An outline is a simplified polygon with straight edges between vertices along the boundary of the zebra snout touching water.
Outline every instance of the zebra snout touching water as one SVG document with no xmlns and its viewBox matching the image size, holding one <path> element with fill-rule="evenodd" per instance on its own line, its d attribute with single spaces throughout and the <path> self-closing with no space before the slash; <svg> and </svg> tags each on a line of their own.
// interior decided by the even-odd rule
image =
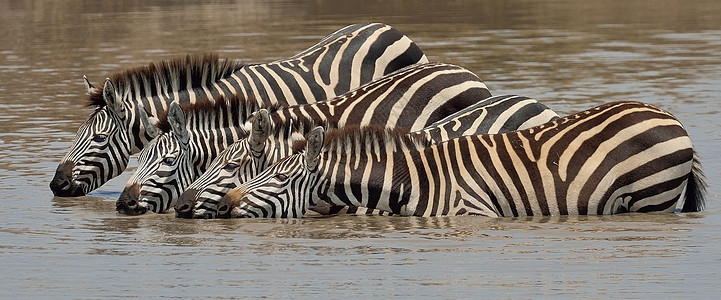
<svg viewBox="0 0 721 300">
<path fill-rule="evenodd" d="M 179 196 L 176 204 L 175 205 L 176 216 L 179 218 L 192 218 L 192 214 L 193 212 L 192 207 L 194 204 L 197 196 L 200 191 L 194 188 L 188 188 Z"/>
<path fill-rule="evenodd" d="M 73 171 L 75 163 L 71 161 L 65 161 L 59 165 L 56 171 L 55 175 L 50 184 L 50 188 L 54 191 L 56 196 L 62 197 L 66 197 L 81 196 L 85 194 L 82 183 L 75 180 L 73 175 Z"/>
<path fill-rule="evenodd" d="M 258 134 L 252 131 L 248 138 L 235 143 L 225 150 L 222 159 L 226 164 L 217 164 L 209 169 L 191 185 L 193 191 L 182 193 L 176 212 L 179 217 L 190 217 L 203 218 L 216 217 L 221 218 L 230 217 L 230 204 L 222 199 L 227 192 L 243 183 L 248 181 L 272 164 L 293 153 L 292 146 L 299 138 L 292 138 L 292 130 L 293 118 L 265 129 Z M 478 102 L 419 130 L 425 133 L 435 142 L 439 142 L 460 136 L 504 132 L 532 127 L 558 118 L 557 114 L 543 104 L 532 98 L 513 95 L 503 95 L 488 98 Z M 304 126 L 307 130 L 296 135 L 301 137 L 309 132 L 312 126 Z M 252 151 L 252 144 L 264 151 Z"/>
<path fill-rule="evenodd" d="M 395 214 L 416 216 L 477 215 L 493 217 L 543 215 L 595 215 L 631 212 L 675 212 L 680 205 L 682 213 L 703 210 L 706 185 L 700 164 L 685 128 L 670 114 L 649 104 L 627 101 L 606 104 L 529 129 L 505 133 L 458 137 L 435 145 L 414 136 L 371 127 L 349 128 L 324 133 L 322 128 L 313 129 L 305 145 L 296 145 L 298 153 L 281 160 L 251 180 L 225 196 L 224 203 L 231 204 L 231 217 L 301 217 L 310 207 L 330 205 L 344 205 L 365 207 L 388 211 Z"/>
<path fill-rule="evenodd" d="M 138 200 L 140 196 L 140 184 L 132 184 L 124 189 L 121 193 L 120 197 L 116 203 L 116 211 L 128 215 L 137 215 L 145 213 L 148 209 L 144 206 L 141 206 Z"/>
<path fill-rule="evenodd" d="M 112 74 L 102 87 L 94 87 L 88 80 L 84 80 L 87 95 L 86 106 L 96 108 L 77 130 L 73 144 L 61 161 L 49 186 L 55 196 L 82 196 L 96 189 L 124 171 L 131 155 L 140 152 L 155 136 L 153 127 L 142 124 L 143 112 L 156 117 L 163 113 L 172 102 L 193 103 L 200 99 L 215 99 L 221 96 L 241 95 L 247 99 L 253 98 L 266 104 L 294 105 L 324 100 L 356 88 L 365 83 L 416 63 L 428 63 L 427 57 L 414 42 L 393 27 L 378 23 L 351 24 L 327 36 L 316 44 L 290 58 L 262 64 L 249 64 L 212 54 L 194 55 L 156 62 Z"/>
</svg>

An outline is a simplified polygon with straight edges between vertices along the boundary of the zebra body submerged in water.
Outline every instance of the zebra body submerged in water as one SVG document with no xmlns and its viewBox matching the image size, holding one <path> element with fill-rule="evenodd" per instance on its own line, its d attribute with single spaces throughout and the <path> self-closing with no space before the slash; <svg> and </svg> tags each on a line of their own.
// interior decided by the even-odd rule
<svg viewBox="0 0 721 300">
<path fill-rule="evenodd" d="M 225 59 L 220 59 L 215 55 L 192 56 L 160 62 L 114 74 L 98 89 L 85 80 L 88 96 L 87 105 L 96 108 L 80 126 L 71 148 L 62 159 L 50 184 L 50 188 L 56 196 L 79 196 L 87 194 L 124 171 L 131 155 L 139 152 L 157 133 L 152 124 L 143 124 L 144 115 L 157 116 L 166 110 L 171 102 L 192 103 L 199 99 L 214 99 L 220 96 L 242 95 L 242 99 L 253 99 L 269 104 L 277 103 L 291 105 L 321 101 L 341 94 L 379 77 L 413 64 L 427 62 L 427 58 L 414 42 L 393 28 L 384 24 L 371 23 L 351 25 L 332 33 L 310 48 L 287 59 L 264 64 L 247 64 Z"/>
<path fill-rule="evenodd" d="M 384 126 L 417 130 L 490 97 L 490 93 L 484 83 L 472 72 L 454 65 L 439 63 L 416 64 L 385 76 L 345 94 L 326 101 L 287 107 L 281 109 L 271 108 L 277 118 L 274 122 L 294 119 L 299 126 L 306 123 L 323 124 L 335 128 L 352 124 Z M 221 150 L 249 134 L 241 128 L 249 111 L 260 107 L 252 104 L 240 106 L 240 117 L 228 117 L 239 108 L 222 107 L 197 113 L 191 107 L 185 107 L 190 116 L 185 120 L 184 111 L 178 104 L 172 104 L 166 119 L 170 124 L 167 128 L 179 128 L 183 130 L 167 130 L 142 151 L 139 157 L 139 165 L 117 202 L 115 207 L 120 213 L 139 214 L 147 211 L 164 212 L 176 201 L 182 191 L 206 170 Z M 165 159 L 171 157 L 173 164 L 164 163 Z M 302 132 L 310 129 L 296 128 Z"/>
<path fill-rule="evenodd" d="M 636 102 L 617 102 L 604 105 L 525 130 L 489 135 L 466 136 L 435 144 L 428 143 L 427 139 L 376 128 L 348 128 L 324 134 L 323 128 L 313 129 L 298 153 L 281 160 L 248 182 L 225 195 L 233 217 L 300 217 L 310 208 L 329 205 L 350 205 L 390 211 L 396 214 L 414 216 L 462 215 L 502 216 L 612 214 L 627 212 L 674 212 L 685 188 L 683 212 L 701 211 L 704 205 L 705 184 L 699 162 L 685 129 L 671 114 L 647 104 Z"/>
<path fill-rule="evenodd" d="M 298 139 L 297 134 L 305 135 L 314 127 L 305 125 L 300 133 L 295 124 L 299 122 L 277 114 L 257 113 L 253 122 L 248 138 L 235 143 L 222 152 L 211 167 L 189 186 L 179 199 L 175 209 L 178 217 L 212 218 L 219 217 L 229 217 L 229 204 L 221 202 L 221 198 L 230 190 L 248 181 L 277 161 L 292 154 L 292 145 Z M 473 135 L 487 133 L 498 133 L 527 128 L 556 119 L 558 115 L 546 106 L 534 99 L 521 96 L 505 95 L 491 97 L 466 108 L 423 128 L 433 142 L 440 142 L 465 135 Z"/>
</svg>

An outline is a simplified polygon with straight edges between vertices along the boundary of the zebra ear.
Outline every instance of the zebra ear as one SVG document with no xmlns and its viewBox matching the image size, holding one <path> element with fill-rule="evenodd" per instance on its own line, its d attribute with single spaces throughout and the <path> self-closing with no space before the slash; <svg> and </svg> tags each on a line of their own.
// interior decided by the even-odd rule
<svg viewBox="0 0 721 300">
<path fill-rule="evenodd" d="M 257 153 L 262 151 L 269 136 L 271 128 L 270 123 L 270 119 L 269 112 L 265 109 L 260 109 L 255 115 L 252 123 L 251 130 L 248 140 L 249 139 L 250 146 L 252 151 Z"/>
<path fill-rule="evenodd" d="M 320 155 L 324 142 L 324 131 L 323 127 L 318 126 L 313 129 L 308 135 L 305 154 L 306 166 L 310 171 L 314 171 L 317 169 L 320 159 Z"/>
<path fill-rule="evenodd" d="M 86 75 L 83 75 L 84 83 L 86 91 L 86 94 L 89 95 L 94 93 L 97 92 L 97 88 L 93 86 L 87 78 Z"/>
<path fill-rule="evenodd" d="M 110 79 L 107 77 L 103 89 L 103 97 L 106 104 L 108 108 L 116 113 L 119 117 L 124 118 L 126 117 L 125 110 L 123 105 L 116 97 L 115 89 Z"/>
<path fill-rule="evenodd" d="M 172 101 L 168 110 L 168 114 L 167 119 L 172 129 L 172 133 L 180 140 L 184 143 L 187 143 L 189 139 L 189 134 L 186 127 L 186 120 L 185 115 L 179 103 L 174 101 L 173 103 Z"/>
<path fill-rule="evenodd" d="M 139 112 L 139 118 L 140 118 L 145 131 L 152 138 L 154 138 L 159 135 L 160 131 L 156 126 L 158 119 L 154 117 L 150 117 L 143 106 L 139 106 L 138 108 Z"/>
</svg>

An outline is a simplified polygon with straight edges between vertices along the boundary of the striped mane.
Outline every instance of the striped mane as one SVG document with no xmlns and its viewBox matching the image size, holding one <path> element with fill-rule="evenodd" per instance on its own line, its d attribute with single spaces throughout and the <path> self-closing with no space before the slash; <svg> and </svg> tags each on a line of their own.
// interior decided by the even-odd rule
<svg viewBox="0 0 721 300">
<path fill-rule="evenodd" d="M 210 54 L 198 54 L 152 63 L 113 74 L 110 79 L 121 95 L 145 95 L 147 90 L 153 95 L 207 86 L 221 79 L 229 76 L 247 64 L 231 60 L 219 58 L 217 54 Z M 103 87 L 101 86 L 88 96 L 85 105 L 102 107 L 107 104 L 103 97 Z M 157 86 L 166 87 L 159 91 Z"/>
<path fill-rule="evenodd" d="M 400 151 L 424 148 L 433 145 L 430 141 L 419 136 L 410 134 L 406 129 L 394 128 L 392 129 L 381 126 L 372 125 L 364 126 L 351 125 L 338 129 L 327 131 L 325 135 L 325 140 L 323 148 L 323 152 L 328 153 L 335 153 L 340 155 L 347 154 L 371 154 L 391 148 L 395 151 Z M 296 142 L 293 146 L 293 151 L 298 152 L 305 149 L 306 144 L 306 140 Z"/>
<path fill-rule="evenodd" d="M 269 110 L 278 110 L 281 106 L 277 104 L 268 104 L 264 106 L 253 99 L 246 99 L 241 95 L 233 95 L 227 99 L 221 95 L 214 102 L 207 98 L 202 98 L 194 103 L 183 103 L 180 105 L 185 115 L 187 120 L 197 117 L 210 121 L 210 119 L 223 118 L 222 123 L 215 123 L 221 127 L 237 127 L 241 130 L 243 124 L 247 122 L 252 113 L 260 109 L 265 108 Z M 164 133 L 170 132 L 172 128 L 168 120 L 168 110 L 164 110 L 158 117 L 157 127 Z M 188 124 L 195 127 L 194 122 Z"/>
</svg>

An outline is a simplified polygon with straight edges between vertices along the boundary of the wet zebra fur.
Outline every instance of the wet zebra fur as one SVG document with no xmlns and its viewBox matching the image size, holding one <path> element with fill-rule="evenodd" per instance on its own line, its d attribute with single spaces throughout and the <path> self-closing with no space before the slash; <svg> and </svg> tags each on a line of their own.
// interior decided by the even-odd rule
<svg viewBox="0 0 721 300">
<path fill-rule="evenodd" d="M 416 64 L 390 74 L 343 95 L 326 101 L 282 108 L 271 107 L 282 119 L 304 119 L 337 128 L 351 124 L 392 126 L 415 130 L 490 97 L 490 93 L 484 83 L 472 72 L 454 65 L 439 63 Z M 250 115 L 248 107 L 261 108 L 253 100 L 252 103 L 241 107 L 240 118 L 229 120 L 222 108 L 211 110 L 220 117 L 206 114 L 196 118 L 191 108 L 188 115 L 201 121 L 189 121 L 187 127 L 183 122 L 183 110 L 175 104 L 174 118 L 167 120 L 186 129 L 189 142 L 182 141 L 183 135 L 174 132 L 161 135 L 162 142 L 153 142 L 151 147 L 146 147 L 139 156 L 139 165 L 116 204 L 117 211 L 133 214 L 143 213 L 148 209 L 154 212 L 166 212 L 179 196 L 211 163 L 223 148 L 249 135 L 242 128 L 245 118 Z M 170 156 L 181 159 L 165 167 L 157 166 L 164 158 Z M 242 102 L 242 100 L 232 100 L 229 102 Z"/>
<path fill-rule="evenodd" d="M 241 95 L 245 99 L 254 99 L 269 104 L 293 105 L 324 100 L 348 91 L 372 80 L 409 65 L 428 62 L 426 56 L 410 39 L 390 26 L 376 23 L 350 25 L 332 33 L 310 48 L 289 58 L 263 64 L 247 64 L 227 59 L 221 59 L 216 55 L 196 55 L 154 63 L 114 74 L 107 79 L 102 87 L 95 87 L 85 80 L 88 95 L 87 105 L 96 109 L 81 125 L 71 147 L 62 159 L 50 184 L 50 188 L 56 196 L 79 196 L 87 194 L 123 172 L 127 166 L 130 155 L 137 153 L 154 137 L 155 131 L 152 126 L 143 126 L 142 119 L 145 114 L 156 117 L 166 110 L 171 102 L 193 103 L 200 99 L 215 99 L 221 96 Z"/>
<path fill-rule="evenodd" d="M 525 130 L 489 135 L 466 136 L 435 144 L 429 143 L 427 139 L 376 128 L 347 128 L 325 134 L 322 128 L 315 129 L 309 134 L 306 145 L 297 145 L 298 153 L 281 160 L 248 182 L 228 193 L 225 200 L 232 206 L 232 217 L 301 217 L 309 208 L 331 205 L 359 206 L 389 211 L 395 214 L 414 216 L 464 215 L 503 216 L 612 214 L 630 212 L 674 212 L 685 188 L 683 212 L 701 211 L 704 206 L 705 185 L 699 161 L 684 128 L 671 114 L 647 104 L 636 102 L 614 102 Z"/>
<path fill-rule="evenodd" d="M 254 118 L 249 137 L 231 145 L 219 156 L 210 168 L 188 187 L 181 195 L 175 208 L 177 217 L 213 218 L 230 216 L 229 204 L 221 202 L 222 197 L 230 190 L 251 179 L 277 161 L 292 154 L 292 145 L 298 139 L 298 134 L 306 135 L 314 126 L 303 126 L 299 133 L 297 124 L 299 120 L 278 114 L 286 111 L 281 111 L 275 114 L 263 115 L 260 122 Z M 546 106 L 531 98 L 512 95 L 490 97 L 423 128 L 422 131 L 427 133 L 427 138 L 437 143 L 460 136 L 504 132 L 532 127 L 558 118 L 557 114 Z M 382 214 L 383 212 L 367 212 L 361 209 L 360 213 L 367 213 Z M 355 208 L 351 208 L 350 213 L 359 213 Z M 332 210 L 327 213 L 337 213 L 337 210 Z M 270 122 L 261 121 L 270 118 Z"/>
</svg>

